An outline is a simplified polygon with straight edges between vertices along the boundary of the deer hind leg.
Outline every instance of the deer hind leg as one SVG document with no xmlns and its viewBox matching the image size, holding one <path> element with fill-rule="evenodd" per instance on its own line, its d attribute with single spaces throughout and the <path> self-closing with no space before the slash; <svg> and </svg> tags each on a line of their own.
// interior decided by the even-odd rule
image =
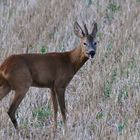
<svg viewBox="0 0 140 140">
<path fill-rule="evenodd" d="M 11 105 L 8 111 L 8 114 L 15 128 L 18 129 L 18 126 L 17 121 L 15 115 L 15 113 L 19 105 L 26 94 L 27 90 L 28 92 L 29 87 L 24 88 L 15 90 L 15 95 Z"/>
<path fill-rule="evenodd" d="M 66 113 L 65 100 L 65 88 L 57 88 L 56 91 L 57 97 L 59 104 L 62 116 L 63 121 L 66 128 Z"/>
<path fill-rule="evenodd" d="M 2 98 L 3 98 L 10 92 L 11 88 L 8 84 L 9 83 L 6 83 L 0 87 L 0 100 L 2 100 Z"/>
<path fill-rule="evenodd" d="M 57 128 L 57 117 L 58 109 L 58 105 L 55 91 L 53 90 L 55 89 L 51 89 L 51 96 L 53 104 L 54 116 L 54 132 Z"/>
</svg>

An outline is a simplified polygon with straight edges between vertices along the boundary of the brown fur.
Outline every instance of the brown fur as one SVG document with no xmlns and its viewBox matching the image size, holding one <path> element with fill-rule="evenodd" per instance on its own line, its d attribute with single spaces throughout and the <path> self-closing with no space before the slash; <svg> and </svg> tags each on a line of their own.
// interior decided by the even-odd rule
<svg viewBox="0 0 140 140">
<path fill-rule="evenodd" d="M 50 88 L 51 90 L 51 95 L 53 103 L 54 113 L 54 117 L 55 129 L 57 126 L 57 122 L 58 102 L 59 104 L 62 115 L 63 120 L 64 124 L 66 122 L 66 118 L 65 111 L 66 111 L 65 104 L 65 91 L 66 87 L 75 74 L 79 69 L 88 59 L 89 58 L 85 55 L 85 51 L 82 43 L 83 37 L 79 46 L 75 48 L 71 51 L 62 53 L 58 53 L 54 52 L 55 53 L 39 54 L 25 54 L 13 55 L 7 58 L 0 67 L 0 83 L 1 87 L 0 92 L 0 100 L 9 93 L 11 89 L 16 91 L 15 92 L 15 96 L 11 105 L 9 109 L 8 113 L 16 129 L 17 127 L 17 122 L 15 117 L 15 113 L 18 107 L 25 95 L 28 90 L 30 86 L 39 87 L 43 87 Z"/>
</svg>

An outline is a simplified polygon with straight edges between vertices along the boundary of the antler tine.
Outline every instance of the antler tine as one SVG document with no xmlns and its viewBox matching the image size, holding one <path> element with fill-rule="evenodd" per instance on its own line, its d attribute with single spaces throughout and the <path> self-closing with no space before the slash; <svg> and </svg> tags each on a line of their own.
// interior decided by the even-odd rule
<svg viewBox="0 0 140 140">
<path fill-rule="evenodd" d="M 97 27 L 97 23 L 94 21 L 92 25 L 94 25 L 94 27 Z"/>
<path fill-rule="evenodd" d="M 98 24 L 94 21 L 92 25 L 93 27 L 93 29 L 91 33 L 92 36 L 95 37 L 95 33 L 96 34 L 98 30 L 97 25 Z"/>
<path fill-rule="evenodd" d="M 94 21 L 92 25 L 94 25 L 94 28 L 97 28 L 97 23 Z"/>
<path fill-rule="evenodd" d="M 88 35 L 88 30 L 85 23 L 84 22 L 83 20 L 82 22 L 85 30 L 85 34 Z"/>
</svg>

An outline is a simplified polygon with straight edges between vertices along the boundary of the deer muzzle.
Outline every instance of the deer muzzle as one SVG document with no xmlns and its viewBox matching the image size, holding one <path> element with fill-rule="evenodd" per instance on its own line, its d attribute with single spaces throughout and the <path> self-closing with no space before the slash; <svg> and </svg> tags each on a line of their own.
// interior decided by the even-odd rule
<svg viewBox="0 0 140 140">
<path fill-rule="evenodd" d="M 93 58 L 96 52 L 93 50 L 92 49 L 89 53 L 89 55 L 92 59 Z"/>
</svg>

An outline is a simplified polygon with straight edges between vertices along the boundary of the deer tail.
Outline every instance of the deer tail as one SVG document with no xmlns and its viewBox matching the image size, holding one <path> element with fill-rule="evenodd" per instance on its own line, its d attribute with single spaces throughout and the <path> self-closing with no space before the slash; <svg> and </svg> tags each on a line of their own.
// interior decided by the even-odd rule
<svg viewBox="0 0 140 140">
<path fill-rule="evenodd" d="M 8 83 L 8 82 L 2 74 L 0 72 L 0 102 L 4 96 L 5 97 L 9 92 L 10 92 L 11 88 Z"/>
<path fill-rule="evenodd" d="M 0 72 L 0 86 L 4 85 L 6 82 L 6 80 Z"/>
</svg>

